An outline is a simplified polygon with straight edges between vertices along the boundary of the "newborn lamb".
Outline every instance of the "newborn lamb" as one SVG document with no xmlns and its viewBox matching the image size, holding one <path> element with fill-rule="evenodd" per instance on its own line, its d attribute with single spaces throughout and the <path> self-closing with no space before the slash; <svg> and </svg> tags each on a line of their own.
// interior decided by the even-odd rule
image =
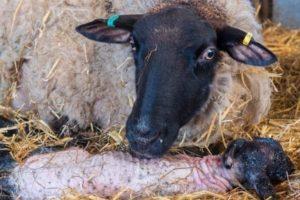
<svg viewBox="0 0 300 200">
<path fill-rule="evenodd" d="M 129 153 L 115 152 L 107 152 L 102 154 L 92 155 L 82 149 L 76 148 L 29 157 L 23 165 L 13 164 L 12 160 L 6 156 L 2 160 L 0 165 L 2 174 L 0 185 L 9 198 L 19 197 L 23 200 L 33 200 L 58 198 L 69 189 L 75 190 L 82 194 L 89 194 L 104 197 L 111 197 L 124 190 L 121 197 L 125 199 L 129 197 L 141 198 L 156 194 L 163 195 L 174 195 L 180 193 L 187 193 L 205 190 L 216 192 L 225 192 L 241 184 L 245 187 L 256 191 L 260 198 L 274 197 L 275 193 L 272 185 L 273 181 L 282 181 L 286 179 L 286 173 L 290 174 L 294 166 L 285 154 L 280 144 L 272 139 L 258 138 L 251 141 L 239 139 L 231 143 L 223 155 L 209 156 L 201 158 L 184 155 L 168 156 L 159 159 L 143 160 L 132 157 Z"/>
</svg>

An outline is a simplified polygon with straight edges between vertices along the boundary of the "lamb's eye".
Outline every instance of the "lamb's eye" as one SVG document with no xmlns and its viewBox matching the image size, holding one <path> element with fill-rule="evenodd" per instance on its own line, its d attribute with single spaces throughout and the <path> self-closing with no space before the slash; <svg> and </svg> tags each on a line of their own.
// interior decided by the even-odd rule
<svg viewBox="0 0 300 200">
<path fill-rule="evenodd" d="M 203 59 L 207 60 L 211 60 L 215 58 L 216 54 L 216 50 L 212 48 L 208 49 L 204 52 L 203 57 Z"/>
</svg>

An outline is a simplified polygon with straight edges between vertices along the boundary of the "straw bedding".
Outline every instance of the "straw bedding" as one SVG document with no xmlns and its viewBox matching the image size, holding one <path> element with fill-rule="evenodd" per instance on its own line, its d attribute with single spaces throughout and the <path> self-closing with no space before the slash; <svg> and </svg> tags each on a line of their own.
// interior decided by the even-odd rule
<svg viewBox="0 0 300 200">
<path fill-rule="evenodd" d="M 280 141 L 286 151 L 296 165 L 296 172 L 285 182 L 276 187 L 280 199 L 300 199 L 300 193 L 300 97 L 299 93 L 300 89 L 300 30 L 287 30 L 279 26 L 270 24 L 265 24 L 264 35 L 266 45 L 278 55 L 281 64 L 269 70 L 268 76 L 272 76 L 274 93 L 271 99 L 272 105 L 269 114 L 262 122 L 257 125 L 251 125 L 242 127 L 230 126 L 226 121 L 212 120 L 220 122 L 220 126 L 216 127 L 213 122 L 209 127 L 209 131 L 203 136 L 204 141 L 208 141 L 212 136 L 211 132 L 216 129 L 222 134 L 222 145 L 226 146 L 229 141 L 237 137 L 251 138 L 255 136 L 272 137 Z M 0 106 L 0 115 L 15 119 L 18 123 L 15 127 L 0 129 L 0 139 L 7 144 L 13 156 L 18 162 L 22 162 L 26 156 L 40 146 L 46 146 L 67 145 L 71 140 L 71 138 L 60 138 L 55 135 L 44 121 L 33 112 L 22 113 L 13 110 L 6 106 Z M 94 132 L 101 133 L 106 132 L 107 134 L 92 135 L 86 134 L 86 137 L 89 142 L 86 148 L 92 153 L 111 150 L 113 149 L 126 150 L 127 146 L 123 138 L 124 132 L 122 128 L 118 127 L 107 130 L 103 130 L 92 124 L 88 127 Z M 1 83 L 1 87 L 8 94 L 13 94 L 21 77 L 19 70 L 27 65 L 20 57 L 28 59 L 34 55 L 34 51 L 26 55 L 27 49 L 33 46 L 26 46 L 26 40 L 31 40 L 30 35 L 26 34 L 28 38 L 23 38 L 25 34 L 21 30 L 12 33 L 14 38 L 20 37 L 18 41 L 25 41 L 23 48 L 11 46 L 9 48 L 23 49 L 23 51 L 8 51 L 18 53 L 10 54 L 7 52 L 2 52 L 1 56 L 6 56 L 11 59 L 12 66 L 7 65 L 1 61 L 1 70 L 8 72 L 2 68 L 13 68 L 13 76 L 9 76 L 11 84 L 3 85 L 4 78 L 2 75 Z M 206 192 L 180 195 L 175 197 L 156 197 L 153 193 L 153 199 L 250 199 L 257 199 L 252 193 L 238 188 L 227 194 L 214 194 Z M 82 197 L 74 191 L 66 191 L 66 195 L 62 198 L 70 200 L 87 199 L 92 200 L 101 198 L 89 196 Z M 38 34 L 48 34 L 43 29 L 46 25 L 38 24 L 27 29 L 32 31 L 36 30 Z M 16 129 L 19 133 L 11 137 L 6 137 L 2 134 L 11 129 Z M 91 61 L 85 55 L 77 54 L 73 56 L 82 59 L 89 63 Z M 19 7 L 16 1 L 9 12 L 22 12 L 15 9 Z M 84 11 L 83 15 L 87 18 L 92 18 L 97 17 Z M 224 117 L 231 111 L 232 105 L 220 116 Z M 7 94 L 3 100 L 3 105 L 11 100 Z M 92 46 L 94 44 L 88 43 L 85 48 L 95 50 Z M 49 22 L 46 14 L 43 19 L 44 23 Z M 174 147 L 171 151 L 176 152 L 182 149 Z M 12 19 L 10 25 L 16 26 L 14 20 Z M 69 50 L 79 47 L 70 45 Z M 40 13 L 47 13 L 47 7 Z M 114 53 L 121 47 L 114 47 Z M 0 30 L 10 30 L 10 26 Z M 45 42 L 37 45 L 50 45 Z M 107 4 L 105 9 L 110 8 L 111 5 Z M 57 19 L 51 22 L 50 24 L 57 22 Z M 56 71 L 56 73 L 63 73 L 63 71 Z M 241 80 L 245 80 L 242 73 Z M 118 199 L 118 193 L 114 199 Z M 36 8 L 35 12 L 40 12 Z M 53 64 L 50 68 L 55 64 L 55 58 Z M 108 49 L 113 47 L 106 46 Z M 88 1 L 94 3 L 97 1 Z M 28 126 L 29 130 L 24 128 Z M 2 45 L 4 40 L 1 39 Z M 14 45 L 20 44 L 15 42 Z M 65 58 L 61 58 L 60 62 Z M 197 150 L 194 154 L 198 154 Z"/>
</svg>

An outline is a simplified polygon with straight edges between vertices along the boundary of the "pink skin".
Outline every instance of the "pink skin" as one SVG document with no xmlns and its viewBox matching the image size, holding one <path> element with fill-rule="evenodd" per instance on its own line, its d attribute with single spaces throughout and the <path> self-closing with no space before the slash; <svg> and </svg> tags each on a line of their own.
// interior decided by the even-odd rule
<svg viewBox="0 0 300 200">
<path fill-rule="evenodd" d="M 234 167 L 230 169 L 225 168 L 221 160 L 221 156 L 209 156 L 201 158 L 190 157 L 183 155 L 150 160 L 141 160 L 134 158 L 128 153 L 114 152 L 109 152 L 102 154 L 92 155 L 81 149 L 74 148 L 58 152 L 32 156 L 26 160 L 24 164 L 16 167 L 13 171 L 10 177 L 10 183 L 15 185 L 16 191 L 15 196 L 19 196 L 22 200 L 59 198 L 65 192 L 69 189 L 73 189 L 82 194 L 96 195 L 102 197 L 111 197 L 123 190 L 122 197 L 143 197 L 155 194 L 164 195 L 172 195 L 180 193 L 195 192 L 205 190 L 216 192 L 225 192 L 232 189 L 238 175 L 238 171 Z"/>
</svg>

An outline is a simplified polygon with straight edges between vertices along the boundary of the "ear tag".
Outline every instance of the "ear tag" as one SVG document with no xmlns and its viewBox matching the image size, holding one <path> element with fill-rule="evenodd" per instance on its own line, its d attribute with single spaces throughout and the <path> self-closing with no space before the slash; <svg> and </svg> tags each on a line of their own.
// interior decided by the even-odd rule
<svg viewBox="0 0 300 200">
<path fill-rule="evenodd" d="M 243 45 L 248 46 L 250 43 L 253 37 L 253 34 L 249 32 L 248 32 L 244 38 L 242 42 Z"/>
<path fill-rule="evenodd" d="M 109 18 L 107 21 L 107 26 L 113 28 L 115 27 L 115 23 L 119 18 L 121 16 L 117 15 L 113 15 L 110 17 Z"/>
</svg>

